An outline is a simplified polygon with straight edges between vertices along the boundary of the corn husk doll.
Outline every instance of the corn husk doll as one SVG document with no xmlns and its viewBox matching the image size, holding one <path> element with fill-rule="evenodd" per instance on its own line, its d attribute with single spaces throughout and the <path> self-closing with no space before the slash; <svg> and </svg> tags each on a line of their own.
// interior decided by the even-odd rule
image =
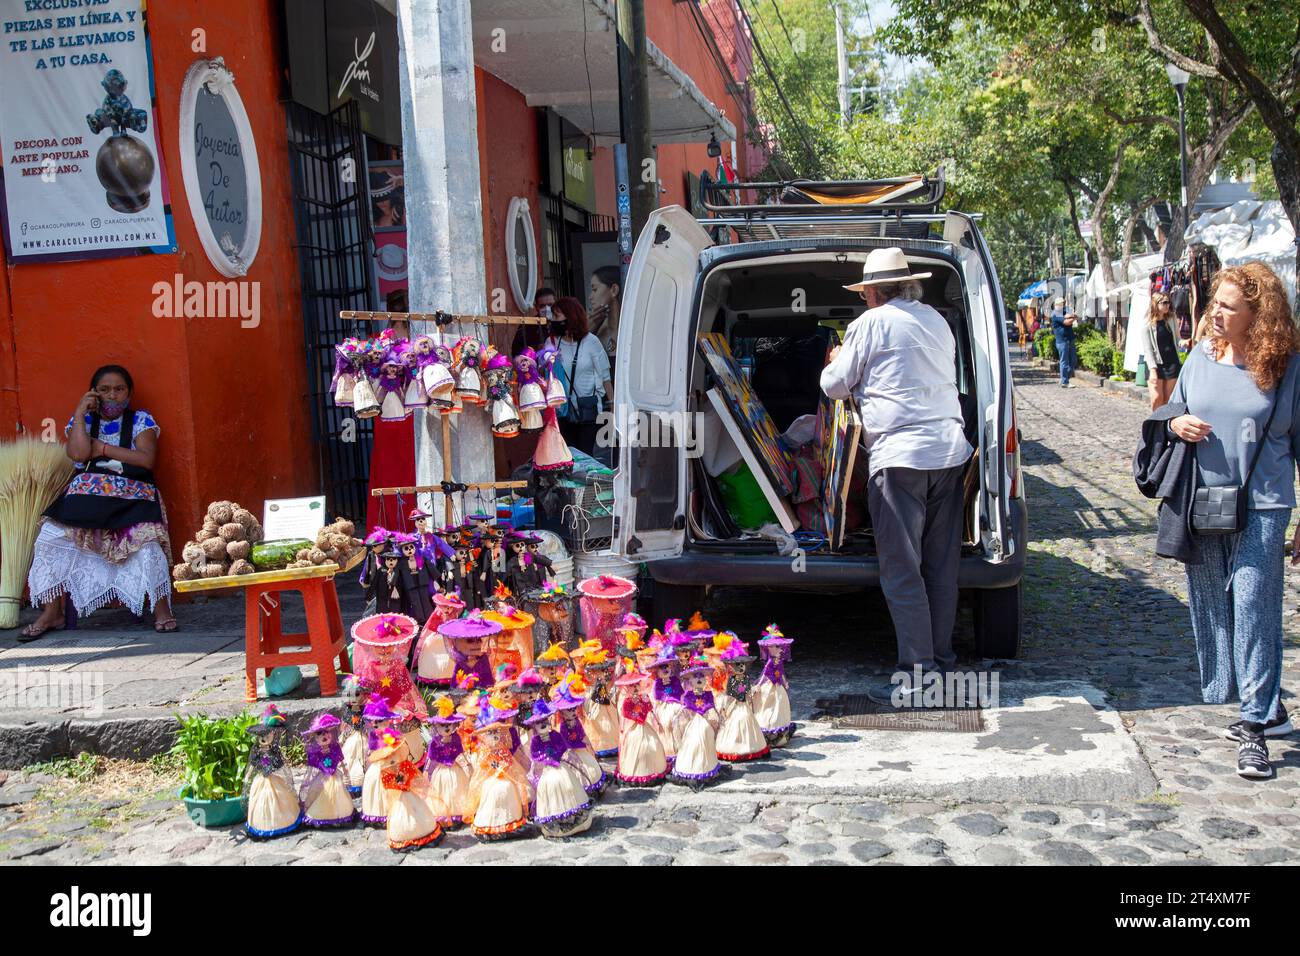
<svg viewBox="0 0 1300 956">
<path fill-rule="evenodd" d="M 397 708 L 398 718 L 396 728 L 406 742 L 412 759 L 418 767 L 423 767 L 427 748 L 427 743 L 424 737 L 423 726 L 427 720 L 427 714 L 421 714 L 412 712 L 403 708 Z"/>
<path fill-rule="evenodd" d="M 376 384 L 376 395 L 380 403 L 382 421 L 403 421 L 412 414 L 405 404 L 407 374 L 402 355 L 404 351 L 397 345 L 393 345 L 386 353 L 380 365 L 378 378 Z"/>
<path fill-rule="evenodd" d="M 608 775 L 600 766 L 579 716 L 586 702 L 585 694 L 588 687 L 582 677 L 571 672 L 562 679 L 553 692 L 550 703 L 558 718 L 557 730 L 564 742 L 566 749 L 565 760 L 572 764 L 582 777 L 584 788 L 589 796 L 596 797 L 604 791 L 608 783 Z M 613 753 L 617 753 L 617 744 Z"/>
<path fill-rule="evenodd" d="M 530 748 L 532 732 L 532 726 L 528 721 L 534 707 L 542 698 L 547 689 L 540 674 L 532 667 L 517 673 L 509 685 L 505 687 L 516 711 L 515 724 L 516 730 L 515 753 L 526 773 L 530 767 Z"/>
<path fill-rule="evenodd" d="M 526 347 L 514 358 L 514 365 L 518 387 L 518 409 L 520 416 L 520 430 L 525 433 L 535 433 L 541 430 L 544 424 L 541 412 L 548 407 L 544 381 L 538 369 L 536 354 L 532 348 Z"/>
<path fill-rule="evenodd" d="M 715 702 L 722 719 L 716 742 L 718 757 L 727 762 L 742 762 L 766 758 L 770 752 L 770 747 L 752 710 L 749 700 L 752 693 L 752 686 L 747 671 L 747 665 L 756 659 L 747 653 L 747 646 L 729 631 L 715 635 L 711 659 L 716 665 L 720 665 L 724 674 L 724 689 L 715 695 Z"/>
<path fill-rule="evenodd" d="M 427 779 L 417 768 L 404 738 L 392 728 L 380 732 L 379 746 L 371 753 L 371 761 L 380 768 L 380 777 L 385 794 L 387 809 L 386 831 L 390 850 L 405 851 L 435 844 L 443 837 L 439 817 L 446 814 L 442 804 L 432 796 Z"/>
<path fill-rule="evenodd" d="M 621 708 L 622 719 L 618 757 L 615 776 L 622 784 L 630 786 L 653 786 L 662 782 L 668 774 L 668 764 L 653 704 L 645 692 L 647 676 L 637 671 L 628 671 L 615 684 L 628 691 Z"/>
<path fill-rule="evenodd" d="M 785 669 L 792 640 L 783 636 L 775 624 L 771 624 L 763 631 L 764 637 L 757 642 L 764 665 L 760 677 L 755 681 L 751 698 L 754 713 L 770 746 L 779 748 L 789 742 L 796 728 L 792 720 Z"/>
<path fill-rule="evenodd" d="M 439 626 L 438 631 L 450 644 L 451 657 L 457 672 L 463 671 L 477 677 L 479 687 L 486 688 L 493 684 L 494 680 L 485 643 L 501 630 L 501 624 L 483 618 L 480 612 L 474 610 L 464 617 L 449 621 Z"/>
<path fill-rule="evenodd" d="M 600 641 L 586 641 L 571 655 L 586 687 L 586 695 L 582 705 L 580 720 L 594 754 L 599 757 L 611 757 L 617 754 L 619 733 L 618 711 L 611 690 L 615 662 L 600 645 Z"/>
<path fill-rule="evenodd" d="M 713 667 L 703 656 L 693 659 L 682 672 L 682 679 L 687 686 L 682 695 L 681 706 L 683 710 L 681 735 L 671 776 L 674 781 L 697 789 L 713 781 L 721 771 L 716 744 L 716 734 L 721 721 L 709 683 Z"/>
<path fill-rule="evenodd" d="M 537 359 L 538 369 L 545 382 L 546 403 L 549 407 L 557 409 L 566 404 L 567 398 L 563 382 L 556 371 L 555 367 L 559 359 L 559 351 L 554 345 L 547 345 L 537 351 Z"/>
<path fill-rule="evenodd" d="M 370 698 L 371 689 L 367 683 L 355 675 L 350 673 L 344 680 L 342 687 L 345 708 L 341 730 L 341 741 L 348 778 L 348 790 L 354 797 L 360 795 L 369 758 L 368 729 L 365 723 L 365 710 Z"/>
<path fill-rule="evenodd" d="M 551 691 L 563 675 L 570 667 L 570 656 L 560 643 L 551 643 L 545 651 L 535 657 L 534 666 L 545 684 L 543 695 L 548 697 Z"/>
<path fill-rule="evenodd" d="M 425 771 L 432 793 L 445 806 L 445 815 L 439 818 L 439 823 L 446 827 L 454 827 L 462 824 L 468 799 L 470 778 L 473 769 L 468 756 L 465 752 L 460 730 L 465 721 L 464 716 L 457 712 L 455 702 L 449 695 L 438 695 L 431 704 L 430 722 L 433 732 L 426 760 Z"/>
<path fill-rule="evenodd" d="M 591 800 L 585 789 L 585 781 L 574 766 L 565 760 L 566 746 L 562 735 L 553 727 L 554 711 L 546 701 L 538 700 L 526 722 L 531 730 L 530 758 L 531 764 L 529 779 L 534 796 L 530 814 L 531 822 L 538 826 L 543 836 L 552 837 L 570 836 L 588 829 L 591 823 Z"/>
<path fill-rule="evenodd" d="M 399 716 L 378 693 L 372 694 L 363 711 L 363 725 L 366 729 L 367 749 L 365 772 L 363 778 L 360 805 L 360 818 L 363 824 L 378 827 L 386 826 L 387 816 L 387 803 L 381 777 L 382 767 L 376 762 L 371 762 L 370 758 L 374 750 L 380 746 L 384 731 L 395 730 Z"/>
<path fill-rule="evenodd" d="M 349 337 L 335 347 L 336 359 L 335 370 L 331 384 L 331 388 L 335 405 L 341 407 L 352 407 L 354 400 L 354 395 L 358 374 L 362 365 L 362 348 L 356 337 Z"/>
<path fill-rule="evenodd" d="M 341 722 L 337 716 L 326 713 L 318 716 L 303 735 L 308 766 L 298 793 L 304 812 L 304 824 L 314 828 L 351 827 L 355 821 L 356 813 L 351 796 L 339 738 Z"/>
<path fill-rule="evenodd" d="M 451 351 L 447 346 L 434 342 L 431 354 L 422 359 L 420 369 L 422 382 L 430 407 L 448 413 L 456 404 L 455 393 L 456 383 L 451 370 Z"/>
<path fill-rule="evenodd" d="M 456 592 L 446 594 L 440 593 L 433 596 L 434 613 L 422 630 L 415 652 L 416 664 L 415 680 L 425 686 L 448 686 L 455 674 L 455 666 L 447 640 L 438 631 L 438 627 L 445 622 L 456 619 L 465 609 L 465 605 Z"/>
<path fill-rule="evenodd" d="M 404 341 L 399 343 L 395 350 L 403 370 L 403 377 L 405 382 L 404 405 L 408 411 L 428 406 L 428 398 L 424 390 L 418 366 L 419 362 L 419 355 L 411 341 Z"/>
<path fill-rule="evenodd" d="M 489 358 L 485 373 L 487 394 L 491 404 L 492 434 L 499 438 L 512 438 L 518 435 L 520 427 L 519 413 L 514 404 L 512 392 L 513 367 L 508 356 L 498 353 Z"/>
<path fill-rule="evenodd" d="M 526 826 L 529 803 L 528 783 L 516 759 L 511 746 L 514 711 L 498 694 L 479 701 L 474 733 L 477 747 L 475 772 L 471 778 L 466 810 L 474 835 L 485 840 L 505 838 Z"/>
<path fill-rule="evenodd" d="M 683 708 L 681 703 L 682 687 L 680 680 L 677 676 L 679 665 L 670 643 L 664 642 L 655 658 L 649 662 L 649 672 L 653 680 L 652 697 L 657 726 L 662 739 L 664 750 L 670 764 L 674 761 L 681 742 L 681 726 L 684 720 Z"/>
<path fill-rule="evenodd" d="M 464 336 L 458 342 L 455 349 L 455 370 L 457 374 L 457 394 L 463 403 L 481 406 L 486 404 L 484 389 L 483 374 L 486 364 L 485 348 L 481 340 L 472 336 Z"/>
<path fill-rule="evenodd" d="M 286 728 L 286 720 L 274 705 L 269 705 L 257 723 L 249 727 L 247 732 L 254 737 L 245 779 L 246 818 L 245 829 L 249 836 L 258 839 L 266 839 L 287 834 L 298 829 L 303 821 L 303 812 L 291 770 L 285 761 L 280 746 L 280 740 Z"/>
</svg>

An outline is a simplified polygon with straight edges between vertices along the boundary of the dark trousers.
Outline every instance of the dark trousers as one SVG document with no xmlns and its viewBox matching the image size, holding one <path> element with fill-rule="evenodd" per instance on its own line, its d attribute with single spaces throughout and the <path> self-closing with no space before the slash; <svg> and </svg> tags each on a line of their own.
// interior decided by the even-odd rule
<svg viewBox="0 0 1300 956">
<path fill-rule="evenodd" d="M 915 664 L 925 670 L 953 668 L 957 660 L 952 645 L 958 595 L 957 578 L 963 522 L 963 475 L 966 465 L 937 470 L 921 470 L 906 468 L 883 468 L 872 475 L 868 485 L 868 505 L 873 524 L 880 571 L 880 583 L 896 630 L 899 670 L 911 672 Z"/>
<path fill-rule="evenodd" d="M 1059 357 L 1060 380 L 1062 384 L 1068 383 L 1078 363 L 1075 341 L 1072 337 L 1067 339 L 1056 337 L 1055 342 Z"/>
</svg>

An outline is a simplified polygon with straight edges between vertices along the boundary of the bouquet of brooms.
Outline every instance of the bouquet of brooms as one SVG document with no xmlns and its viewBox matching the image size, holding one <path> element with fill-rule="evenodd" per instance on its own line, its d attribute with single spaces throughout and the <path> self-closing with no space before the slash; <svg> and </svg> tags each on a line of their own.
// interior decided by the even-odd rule
<svg viewBox="0 0 1300 956">
<path fill-rule="evenodd" d="M 24 437 L 11 442 L 0 442 L 0 630 L 17 627 L 22 593 L 32 558 L 34 543 L 43 512 L 62 492 L 73 471 L 73 465 L 66 455 L 64 445 L 57 442 L 46 442 Z"/>
</svg>

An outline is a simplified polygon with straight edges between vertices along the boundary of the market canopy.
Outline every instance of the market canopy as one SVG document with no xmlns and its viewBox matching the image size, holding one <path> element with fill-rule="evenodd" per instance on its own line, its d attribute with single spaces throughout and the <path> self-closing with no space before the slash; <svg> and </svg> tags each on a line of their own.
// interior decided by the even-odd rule
<svg viewBox="0 0 1300 956">
<path fill-rule="evenodd" d="M 611 0 L 530 0 L 526 5 L 513 0 L 474 0 L 472 7 L 475 64 L 523 93 L 529 107 L 548 107 L 588 135 L 594 135 L 597 145 L 608 146 L 620 140 L 616 16 Z M 735 125 L 705 96 L 689 75 L 651 42 L 647 41 L 651 134 L 654 143 L 706 142 L 713 133 L 721 140 L 735 140 Z"/>
<path fill-rule="evenodd" d="M 1026 288 L 1021 292 L 1018 298 L 1023 301 L 1046 297 L 1048 290 L 1048 284 L 1046 280 L 1039 280 Z"/>
</svg>

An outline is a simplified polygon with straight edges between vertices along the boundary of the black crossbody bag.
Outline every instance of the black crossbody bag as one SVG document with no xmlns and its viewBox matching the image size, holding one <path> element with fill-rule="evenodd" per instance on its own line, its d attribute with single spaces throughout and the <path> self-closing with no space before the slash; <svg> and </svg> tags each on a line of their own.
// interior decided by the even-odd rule
<svg viewBox="0 0 1300 956">
<path fill-rule="evenodd" d="M 1268 418 L 1258 438 L 1257 446 L 1242 485 L 1213 487 L 1198 486 L 1195 491 L 1191 515 L 1191 530 L 1199 535 L 1225 535 L 1241 533 L 1247 521 L 1248 497 L 1250 480 L 1267 439 L 1270 426 L 1276 412 L 1278 400 L 1279 383 Z"/>
<path fill-rule="evenodd" d="M 596 422 L 598 417 L 598 400 L 596 396 L 576 396 L 576 369 L 582 346 L 585 342 L 585 337 L 575 346 L 575 354 L 569 370 L 569 396 L 568 419 L 575 424 L 591 424 Z"/>
</svg>

